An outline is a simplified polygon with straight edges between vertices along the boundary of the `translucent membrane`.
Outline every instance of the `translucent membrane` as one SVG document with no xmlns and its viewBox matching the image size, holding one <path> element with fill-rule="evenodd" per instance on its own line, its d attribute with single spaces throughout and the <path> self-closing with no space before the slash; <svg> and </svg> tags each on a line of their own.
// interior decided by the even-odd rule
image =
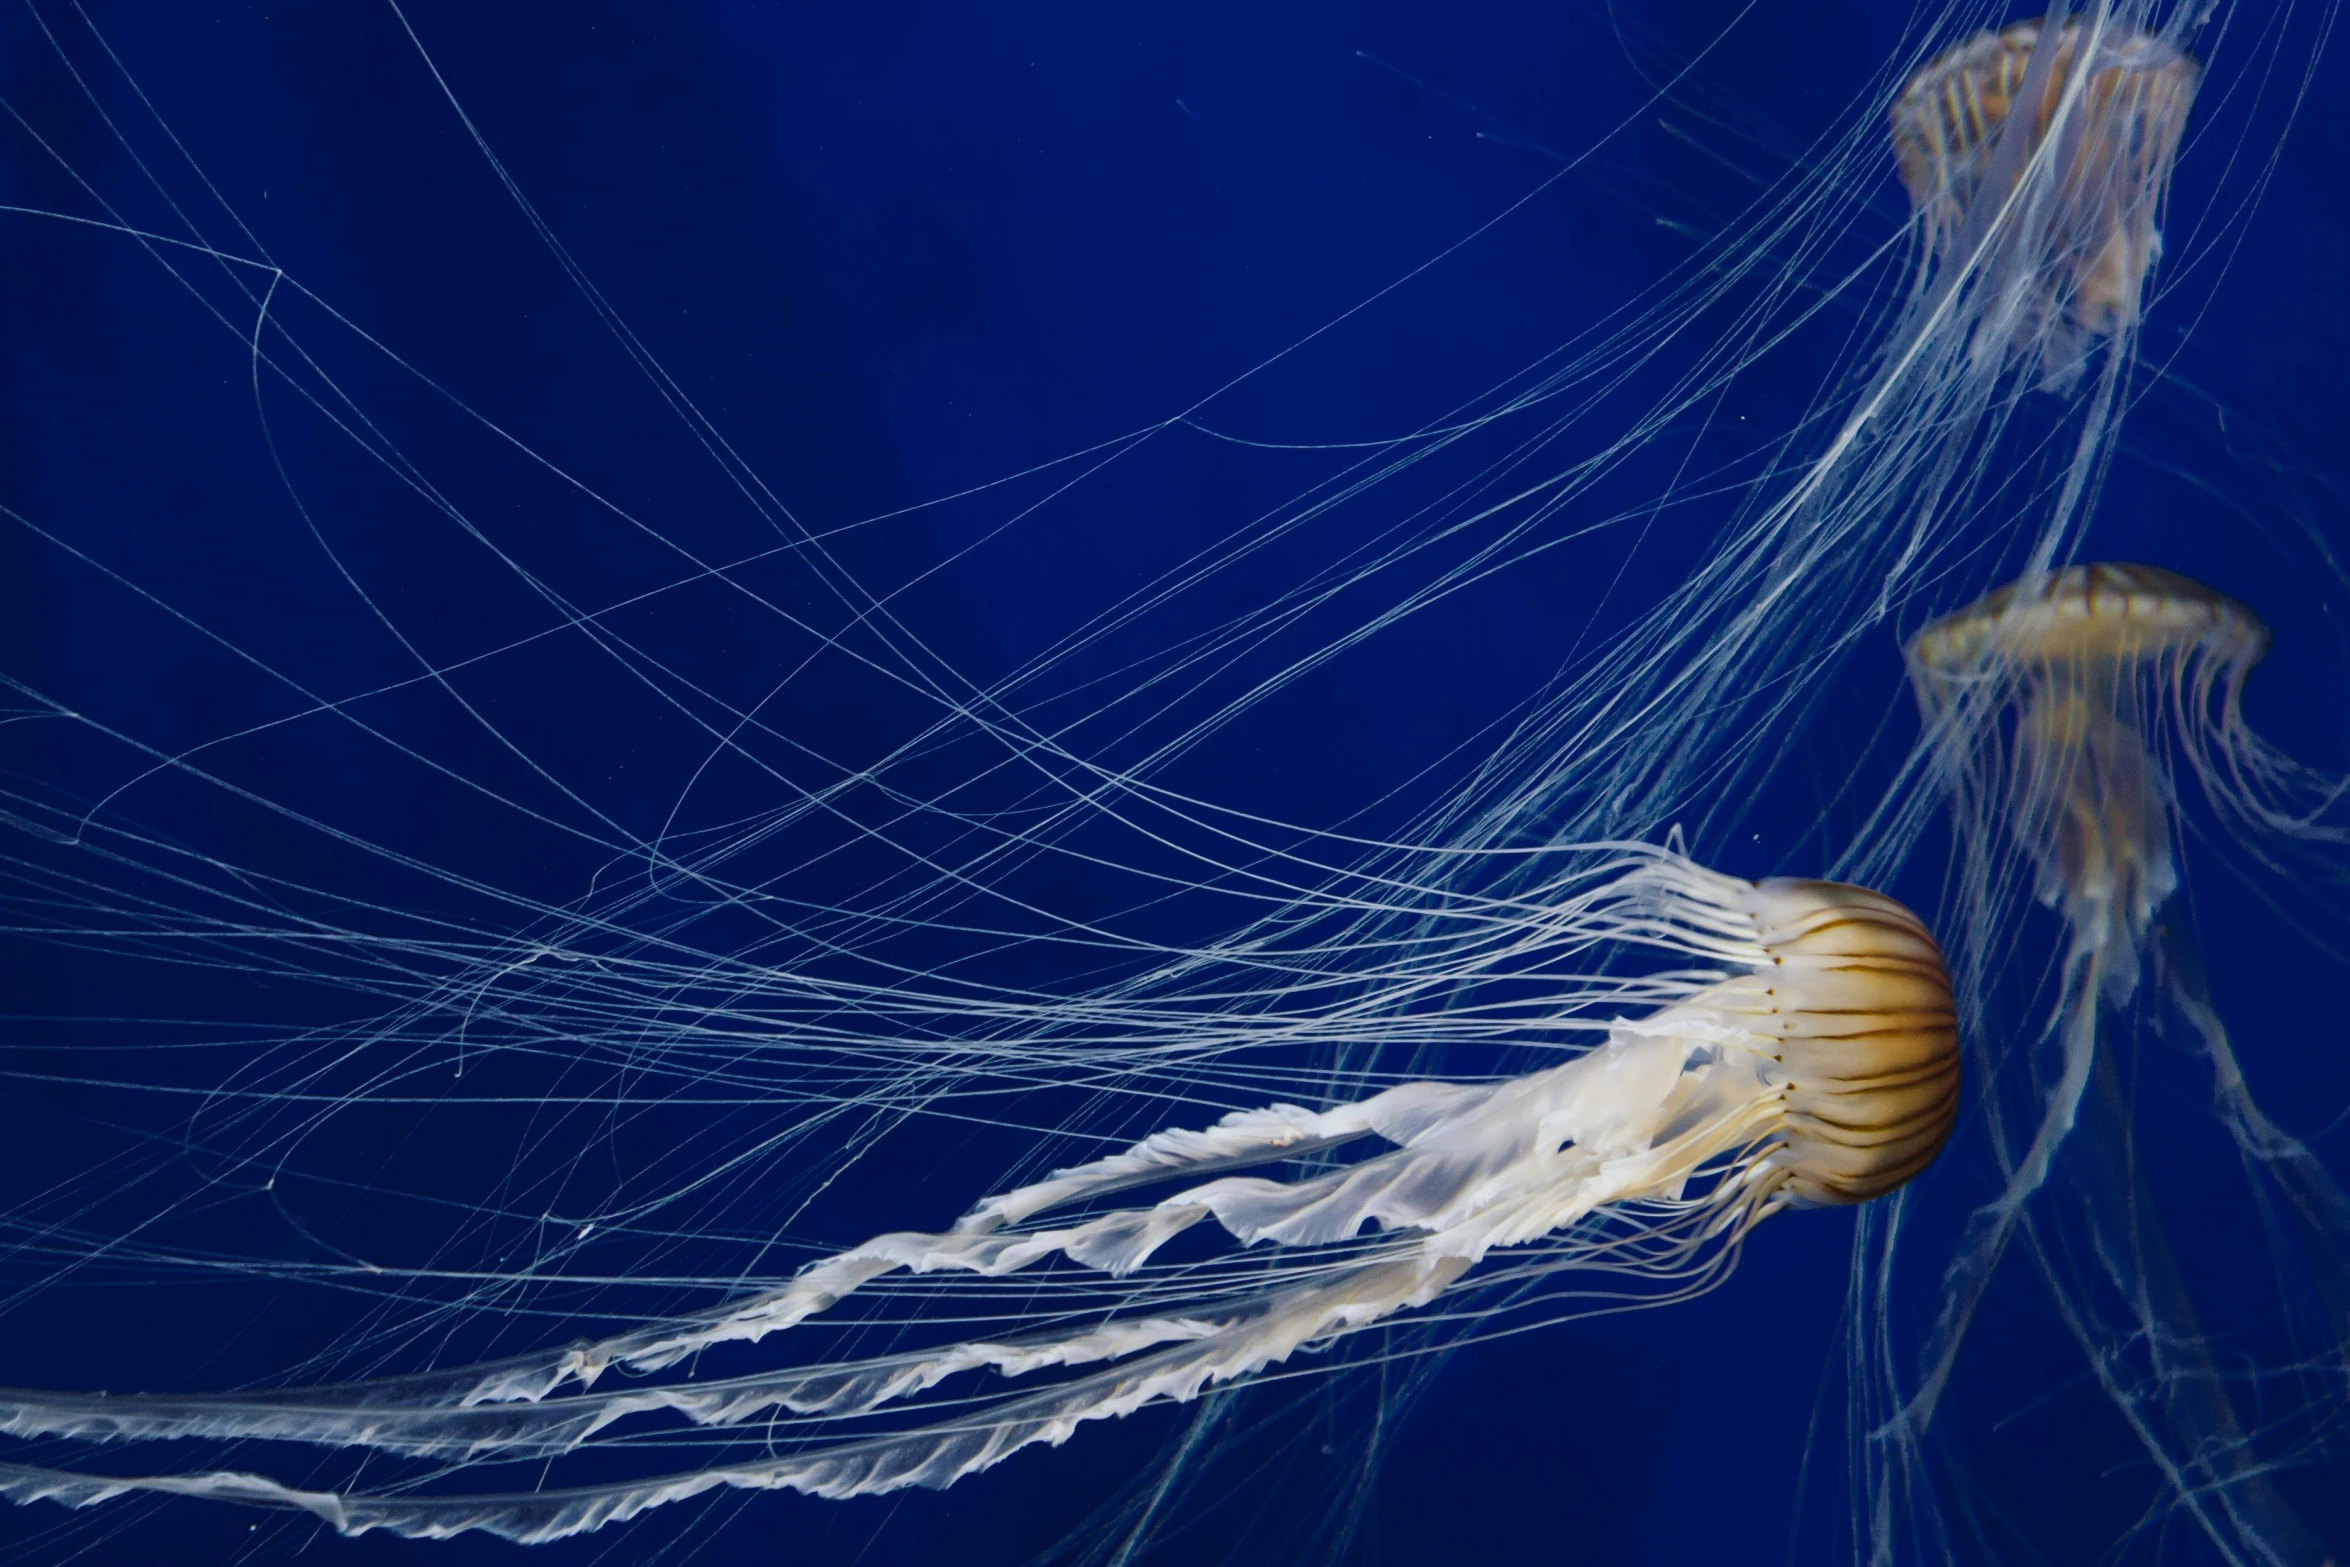
<svg viewBox="0 0 2350 1567">
<path fill-rule="evenodd" d="M 18 1391 L 0 1396 L 0 1425 L 13 1435 L 109 1443 L 167 1438 L 262 1439 L 361 1448 L 452 1464 L 559 1459 L 593 1441 L 640 1441 L 648 1423 L 718 1434 L 752 1421 L 757 1440 L 684 1472 L 499 1496 L 306 1489 L 231 1469 L 126 1477 L 0 1467 L 0 1493 L 84 1505 L 134 1491 L 161 1491 L 305 1509 L 345 1531 L 440 1536 L 478 1529 L 524 1541 L 561 1538 L 719 1487 L 786 1488 L 835 1498 L 951 1483 L 1033 1444 L 1063 1442 L 1084 1423 L 1195 1397 L 1465 1287 L 1494 1252 L 1527 1251 L 1501 1277 L 1577 1270 L 1649 1278 L 1671 1299 L 1719 1280 L 1748 1229 L 1785 1206 L 1856 1203 L 1896 1188 L 1928 1164 L 1949 1136 L 1959 1096 L 1959 1043 L 1949 978 L 1934 940 L 1909 910 L 1869 890 L 1813 880 L 1746 883 L 1659 855 L 1635 861 L 1622 880 L 1647 913 L 1640 936 L 1717 966 L 1683 981 L 1678 1002 L 1614 1022 L 1603 1045 L 1535 1074 L 1486 1082 L 1414 1082 L 1318 1112 L 1287 1104 L 1236 1113 L 1203 1130 L 1174 1130 L 980 1203 L 948 1232 L 887 1234 L 811 1265 L 787 1286 L 721 1310 L 550 1353 L 388 1381 L 236 1395 L 111 1398 Z M 1077 1326 L 1042 1303 L 1004 1334 L 862 1359 L 804 1362 L 761 1374 L 646 1382 L 721 1344 L 757 1344 L 820 1319 L 896 1273 L 986 1279 L 1029 1272 L 1032 1302 L 1075 1280 L 1111 1307 Z M 1157 1251 L 1209 1221 L 1239 1243 L 1267 1248 L 1263 1265 L 1236 1275 L 1154 1264 Z M 1237 1173 L 1376 1139 L 1385 1150 L 1288 1179 Z M 1020 1394 L 938 1392 L 978 1371 L 1027 1379 Z M 1179 1188 L 1148 1206 L 1100 1206 L 1102 1197 L 1160 1182 Z M 897 1428 L 851 1436 L 848 1422 L 911 1411 Z M 609 1392 L 596 1385 L 615 1369 L 637 1379 Z"/>
</svg>

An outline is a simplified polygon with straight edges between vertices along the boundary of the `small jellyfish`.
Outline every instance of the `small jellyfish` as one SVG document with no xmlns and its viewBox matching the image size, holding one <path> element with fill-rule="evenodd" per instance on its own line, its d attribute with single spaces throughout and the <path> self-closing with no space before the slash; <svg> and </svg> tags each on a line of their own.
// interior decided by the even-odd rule
<svg viewBox="0 0 2350 1567">
<path fill-rule="evenodd" d="M 1969 926 L 1956 950 L 1970 1018 L 2014 944 L 2000 891 L 2019 858 L 2038 902 L 2061 913 L 2069 936 L 2051 1020 L 2055 1072 L 2041 1087 L 2039 1124 L 2018 1154 L 1994 1092 L 1984 1097 L 2005 1189 L 1978 1213 L 1957 1255 L 1907 1423 L 1913 1433 L 1930 1419 L 1991 1275 L 2036 1193 L 2054 1187 L 2034 1225 L 2032 1253 L 2111 1401 L 2144 1445 L 2173 1498 L 2231 1559 L 2313 1564 L 2327 1557 L 2251 1446 L 2135 1159 L 2130 1094 L 2100 1035 L 2126 1036 L 2125 1012 L 2151 962 L 2161 991 L 2200 1038 L 2213 1069 L 2213 1109 L 2286 1226 L 2279 1276 L 2305 1275 L 2337 1325 L 2350 1298 L 2350 1204 L 2321 1162 L 2255 1104 L 2171 900 L 2179 887 L 2177 756 L 2224 824 L 2316 836 L 2327 791 L 2256 737 L 2242 718 L 2242 685 L 2269 648 L 2268 628 L 2245 606 L 2185 577 L 2144 565 L 2103 563 L 2023 579 L 1919 630 L 1906 649 L 1931 755 L 1953 800 L 1966 866 L 1961 898 Z"/>
<path fill-rule="evenodd" d="M 1868 889 L 1811 880 L 1747 882 L 1641 850 L 1599 900 L 1573 910 L 1577 938 L 1665 951 L 1698 965 L 1650 976 L 1662 1006 L 1605 1024 L 1605 1041 L 1543 1071 L 1481 1082 L 1416 1081 L 1318 1111 L 1284 1103 L 1235 1113 L 1201 1130 L 1176 1129 L 981 1202 L 947 1231 L 890 1233 L 812 1263 L 783 1287 L 708 1312 L 549 1352 L 384 1381 L 225 1395 L 111 1397 L 23 1391 L 0 1393 L 0 1428 L 16 1438 L 278 1440 L 435 1462 L 442 1488 L 308 1489 L 225 1467 L 132 1477 L 0 1464 L 0 1495 L 80 1506 L 143 1490 L 306 1509 L 340 1530 L 440 1537 L 476 1529 L 526 1542 L 568 1536 L 718 1488 L 789 1489 L 833 1498 L 948 1485 L 1036 1444 L 1059 1445 L 1086 1423 L 1195 1398 L 1443 1297 L 1455 1314 L 1497 1310 L 1541 1274 L 1606 1281 L 1609 1309 L 1622 1309 L 1625 1280 L 1649 1280 L 1654 1304 L 1719 1284 L 1755 1223 L 1790 1207 L 1856 1204 L 1898 1188 L 1930 1163 L 1950 1135 L 1960 1098 L 1960 1048 L 1948 974 L 1938 944 L 1909 909 Z M 695 1370 L 715 1347 L 801 1342 L 844 1310 L 891 1296 L 928 1301 L 938 1332 L 929 1345 L 723 1377 Z M 688 1436 L 711 1452 L 691 1470 L 495 1494 L 446 1495 L 449 1470 L 487 1463 L 553 1464 L 594 1443 L 611 1463 Z M 998 1333 L 973 1338 L 971 1297 L 997 1279 L 1022 1302 Z M 1221 1261 L 1155 1262 L 1173 1240 L 1210 1222 L 1224 1232 Z M 1381 1142 L 1386 1148 L 1279 1179 L 1240 1173 Z M 1162 1184 L 1175 1190 L 1150 1204 L 1103 1203 L 1114 1194 Z"/>
<path fill-rule="evenodd" d="M 2198 64 L 2161 36 L 2136 29 L 2101 11 L 2047 28 L 2042 20 L 2022 21 L 1958 44 L 1918 71 L 1894 105 L 1891 119 L 1900 175 L 1923 225 L 1927 260 L 1956 279 L 1979 275 L 1992 294 L 1977 352 L 2016 341 L 2036 341 L 2052 382 L 2075 374 L 2091 339 L 2121 335 L 2136 324 L 2146 276 L 2161 253 L 2161 207 L 2200 74 Z"/>
<path fill-rule="evenodd" d="M 2113 1001 L 2126 1000 L 2138 982 L 2140 949 L 2158 911 L 2179 884 L 2172 852 L 2172 784 L 2148 745 L 2157 729 L 2177 734 L 2202 773 L 2225 778 L 2224 758 L 2249 748 L 2239 705 L 2243 677 L 2267 652 L 2269 631 L 2245 606 L 2177 574 L 2141 565 L 2099 563 L 2009 585 L 1917 632 L 1907 647 L 1912 680 L 1930 731 L 1949 754 L 1962 807 L 1999 816 L 2035 871 L 2038 900 L 2061 911 L 2074 935 L 2076 961 Z M 2002 711 L 2014 709 L 2012 747 L 2001 778 L 1983 775 Z"/>
</svg>

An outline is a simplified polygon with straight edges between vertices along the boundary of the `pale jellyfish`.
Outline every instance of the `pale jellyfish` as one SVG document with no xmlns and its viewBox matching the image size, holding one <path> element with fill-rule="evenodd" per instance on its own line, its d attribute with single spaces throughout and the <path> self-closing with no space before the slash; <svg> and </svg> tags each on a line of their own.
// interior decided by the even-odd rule
<svg viewBox="0 0 2350 1567">
<path fill-rule="evenodd" d="M 2011 1137 L 1996 1093 L 1983 1098 L 2005 1189 L 1977 1215 L 1957 1256 L 1919 1385 L 1901 1423 L 1922 1432 L 1946 1388 L 1966 1330 L 2008 1242 L 2022 1231 L 2098 1377 L 2182 1507 L 2230 1560 L 2316 1564 L 2326 1553 L 2281 1495 L 2234 1404 L 2136 1164 L 2127 1091 L 2101 1038 L 2128 1037 L 2129 1004 L 2152 963 L 2164 995 L 2196 1031 L 2212 1064 L 2214 1108 L 2252 1170 L 2274 1185 L 2291 1267 L 2307 1269 L 2338 1335 L 2349 1290 L 2350 1203 L 2311 1151 L 2260 1111 L 2204 987 L 2183 926 L 2167 913 L 2178 889 L 2179 759 L 2225 825 L 2314 836 L 2329 790 L 2252 733 L 2240 711 L 2244 678 L 2269 648 L 2267 627 L 2246 607 L 2180 575 L 2136 564 L 2097 564 L 2019 581 L 1921 629 L 1906 649 L 1933 759 L 1954 804 L 1964 850 L 1959 900 L 1976 920 L 1960 950 L 1960 991 L 1973 1022 L 1997 970 L 2016 961 L 2008 883 L 2020 868 L 2035 900 L 2061 914 L 2068 937 L 2048 1031 L 2054 1067 L 2041 1084 L 2039 1121 L 2023 1139 Z"/>
<path fill-rule="evenodd" d="M 10 1435 L 105 1443 L 173 1438 L 262 1439 L 368 1449 L 454 1465 L 555 1460 L 590 1445 L 621 1445 L 652 1424 L 741 1433 L 752 1448 L 685 1472 L 491 1495 L 302 1487 L 227 1468 L 121 1477 L 23 1466 L 0 1468 L 0 1491 L 79 1506 L 142 1490 L 308 1509 L 341 1531 L 443 1536 L 476 1529 L 527 1542 L 559 1538 L 721 1487 L 795 1490 L 834 1498 L 949 1484 L 1027 1447 L 1066 1441 L 1081 1425 L 1250 1379 L 1306 1350 L 1481 1284 L 1558 1272 L 1643 1281 L 1667 1300 L 1719 1282 L 1753 1226 L 1787 1207 L 1859 1203 L 1900 1186 L 1927 1165 L 1948 1138 L 1960 1098 L 1959 1045 L 1948 977 L 1936 941 L 1906 908 L 1868 889 L 1812 880 L 1742 882 L 1665 853 L 1633 850 L 1574 912 L 1580 936 L 1672 955 L 1693 966 L 1652 976 L 1663 1006 L 1607 1024 L 1604 1042 L 1548 1069 L 1493 1082 L 1413 1082 L 1319 1110 L 1284 1104 L 1232 1114 L 1201 1130 L 1173 1130 L 979 1203 L 948 1231 L 889 1233 L 810 1265 L 785 1287 L 710 1312 L 535 1356 L 381 1382 L 195 1397 L 6 1393 L 0 1423 Z M 758 1343 L 814 1322 L 892 1274 L 999 1277 L 1039 1270 L 1041 1286 L 1111 1288 L 1111 1309 L 997 1336 L 720 1378 L 695 1378 L 692 1359 L 718 1345 Z M 1260 1266 L 1153 1265 L 1154 1253 L 1206 1220 L 1264 1256 Z M 1233 1174 L 1361 1144 L 1387 1145 L 1361 1159 L 1289 1178 Z M 1115 1194 L 1164 1183 L 1177 1190 L 1148 1205 L 1103 1204 Z M 1024 1393 L 967 1384 L 987 1373 L 1044 1384 Z M 880 1434 L 842 1434 L 844 1425 L 899 1416 Z"/>
<path fill-rule="evenodd" d="M 2147 275 L 2161 252 L 2159 216 L 2201 68 L 2170 41 L 2099 8 L 2051 28 L 2044 19 L 2020 22 L 1957 44 L 1917 73 L 1893 107 L 1892 124 L 1901 177 L 1924 226 L 1929 254 L 1937 264 L 1979 267 L 1987 345 L 2025 337 L 2037 342 L 2047 372 L 2059 381 L 2077 373 L 2089 339 L 2125 332 L 2137 323 Z"/>
</svg>

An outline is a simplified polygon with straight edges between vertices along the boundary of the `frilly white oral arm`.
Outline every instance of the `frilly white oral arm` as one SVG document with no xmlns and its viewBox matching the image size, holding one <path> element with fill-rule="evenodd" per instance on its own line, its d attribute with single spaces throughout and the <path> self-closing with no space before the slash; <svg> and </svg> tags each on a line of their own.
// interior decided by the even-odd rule
<svg viewBox="0 0 2350 1567">
<path fill-rule="evenodd" d="M 1319 1113 L 1288 1105 L 1234 1113 L 1205 1131 L 1163 1131 L 1122 1152 L 984 1201 L 950 1231 L 889 1233 L 807 1267 L 785 1287 L 701 1319 L 663 1324 L 533 1362 L 510 1362 L 469 1389 L 467 1402 L 539 1399 L 573 1381 L 588 1386 L 610 1366 L 656 1371 L 718 1343 L 758 1341 L 827 1310 L 865 1284 L 895 1270 L 1006 1274 L 1056 1254 L 1118 1275 L 1139 1266 L 1170 1238 L 1211 1216 L 1239 1240 L 1310 1244 L 1343 1238 L 1373 1219 L 1388 1228 L 1442 1229 L 1453 1204 L 1475 1198 L 1480 1183 L 1530 1156 L 1541 1116 L 1563 1110 L 1550 1151 L 1571 1138 L 1586 1150 L 1635 1133 L 1638 1112 L 1611 1110 L 1610 1104 L 1658 1106 L 1679 1072 L 1685 1047 L 1652 1019 L 1585 1056 L 1528 1077 L 1484 1084 L 1413 1083 Z M 1149 1208 L 1121 1210 L 1070 1227 L 1003 1233 L 1002 1226 L 1089 1197 L 1151 1181 L 1311 1152 L 1375 1133 L 1400 1150 L 1315 1181 L 1288 1184 L 1258 1179 L 1224 1179 L 1178 1193 Z"/>
<path fill-rule="evenodd" d="M 554 1456 L 629 1415 L 671 1412 L 702 1426 L 726 1426 L 771 1410 L 834 1418 L 865 1414 L 973 1369 L 1015 1374 L 1117 1360 L 1169 1345 L 1197 1345 L 1202 1365 L 1230 1367 L 1233 1343 L 1263 1344 L 1277 1302 L 1341 1302 L 1354 1322 L 1368 1299 L 1352 1281 L 1400 1265 L 1450 1280 L 1496 1247 L 1530 1242 L 1626 1198 L 1672 1199 L 1705 1160 L 1754 1139 L 1767 1098 L 1734 1050 L 1719 1064 L 1690 1069 L 1691 1049 L 1736 1033 L 1700 1009 L 1674 1009 L 1581 1058 L 1530 1076 L 1483 1085 L 1411 1084 L 1317 1116 L 1290 1108 L 1241 1114 L 1205 1132 L 1168 1134 L 981 1206 L 1015 1206 L 1043 1188 L 1089 1196 L 1148 1167 L 1225 1161 L 1238 1146 L 1281 1149 L 1373 1132 L 1399 1145 L 1388 1153 L 1304 1182 L 1225 1178 L 1184 1189 L 1151 1208 L 1120 1210 L 1069 1228 L 1014 1234 L 972 1230 L 886 1236 L 802 1274 L 822 1282 L 793 1301 L 833 1292 L 837 1266 L 1006 1273 L 1054 1253 L 1117 1272 L 1137 1266 L 1170 1236 L 1210 1216 L 1238 1239 L 1301 1247 L 1349 1239 L 1375 1223 L 1393 1236 L 1371 1256 L 1317 1259 L 1319 1282 L 1154 1312 L 1078 1330 L 957 1343 L 939 1349 L 710 1381 L 553 1396 L 547 1358 L 353 1386 L 197 1398 L 0 1394 L 0 1429 L 14 1435 L 120 1440 L 190 1437 L 291 1440 L 443 1457 Z M 780 1316 L 704 1324 L 695 1346 L 788 1327 Z"/>
<path fill-rule="evenodd" d="M 1430 1302 L 1467 1269 L 1460 1259 L 1415 1259 L 1360 1267 L 1332 1282 L 1296 1288 L 1265 1298 L 1250 1317 L 1207 1339 L 1182 1345 L 994 1408 L 974 1418 L 789 1456 L 598 1487 L 498 1496 L 423 1498 L 306 1491 L 240 1471 L 134 1477 L 85 1476 L 27 1466 L 0 1466 L 0 1494 L 19 1502 L 47 1500 L 78 1508 L 140 1492 L 178 1494 L 306 1510 L 349 1536 L 380 1529 L 409 1537 L 440 1538 L 475 1530 L 530 1544 L 590 1531 L 716 1489 L 788 1489 L 834 1499 L 913 1488 L 942 1488 L 1037 1444 L 1059 1445 L 1088 1421 L 1119 1417 L 1154 1403 L 1190 1401 L 1206 1389 L 1279 1363 L 1310 1342 L 1358 1330 L 1392 1313 Z"/>
</svg>

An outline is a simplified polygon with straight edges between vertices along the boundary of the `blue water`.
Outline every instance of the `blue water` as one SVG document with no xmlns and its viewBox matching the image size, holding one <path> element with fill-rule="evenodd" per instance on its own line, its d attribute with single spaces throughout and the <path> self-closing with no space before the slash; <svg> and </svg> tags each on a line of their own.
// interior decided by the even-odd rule
<svg viewBox="0 0 2350 1567">
<path fill-rule="evenodd" d="M 1347 461 L 1328 447 L 1415 430 L 1617 309 L 1864 107 L 1908 20 L 1884 3 L 1360 5 L 967 8 L 874 1 L 848 6 L 560 4 L 93 7 L 107 44 L 218 190 L 213 206 L 71 10 L 46 4 L 0 21 L 0 201 L 185 239 L 187 213 L 236 266 L 176 260 L 193 291 L 120 231 L 0 214 L 0 501 L 33 527 L 0 526 L 0 671 L 158 754 L 179 754 L 304 707 L 277 671 L 314 693 L 357 693 L 543 630 L 551 616 L 492 549 L 578 603 L 611 603 L 678 575 L 670 544 L 747 567 L 763 596 L 856 648 L 828 580 L 884 592 L 939 665 L 985 681 Z M 1837 1560 L 1851 1522 L 1840 1379 L 1850 1215 L 1774 1220 L 1725 1289 L 1695 1303 L 1520 1335 L 1458 1353 L 1400 1419 L 1374 1481 L 1345 1475 L 1381 1394 L 1361 1381 L 1237 1408 L 1238 1445 L 1163 1561 L 1297 1561 L 1335 1506 L 1362 1508 L 1352 1562 Z M 2328 13 L 2243 2 L 2228 12 L 2251 80 L 2221 57 L 2174 195 L 2172 270 L 2146 336 L 2150 391 L 2130 420 L 2088 551 L 2182 569 L 2254 605 L 2278 631 L 2251 712 L 2288 751 L 2341 766 L 2347 601 L 2326 568 L 2347 481 L 2350 78 L 2314 46 Z M 464 697 L 565 786 L 559 792 L 431 689 L 372 699 L 369 724 L 538 813 L 534 821 L 317 715 L 198 754 L 219 779 L 550 905 L 579 899 L 613 860 L 593 822 L 692 833 L 763 808 L 776 781 L 699 764 L 709 745 L 614 665 L 559 637 L 469 672 Z M 1172 786 L 1286 822 L 1385 822 L 1580 647 L 1687 567 L 1693 521 L 1630 553 L 1621 532 L 1544 552 L 1355 646 L 1173 763 Z M 1162 1409 L 1023 1456 L 950 1492 L 832 1505 L 793 1496 L 725 1499 L 540 1552 L 544 1561 L 1022 1562 L 1065 1536 L 1190 1418 Z M 1992 1520 L 1962 1560 L 2085 1562 L 2141 1526 L 2148 1477 L 2025 1274 L 2011 1265 L 1970 1341 L 1952 1411 L 1969 1502 Z M 74 1273 L 20 1225 L 7 1271 L 0 1381 L 120 1389 L 232 1385 L 347 1340 L 362 1308 L 335 1292 Z M 426 1115 L 350 1120 L 298 1161 L 343 1180 L 268 1191 L 262 1169 L 199 1169 L 216 1201 L 174 1218 L 171 1245 L 256 1256 L 425 1255 L 445 1214 L 370 1202 L 367 1171 L 424 1158 L 453 1191 L 495 1189 L 509 1155 Z M 9 1022 L 0 1187 L 32 1213 L 67 1173 L 176 1139 L 220 1055 L 102 1070 L 90 1052 L 163 1036 L 141 1024 Z M 2350 1108 L 2320 895 L 2280 913 L 2263 884 L 2195 870 L 2212 981 L 2268 1105 L 2310 1134 Z M 750 707 L 810 657 L 769 716 L 831 759 L 876 758 L 924 718 L 920 702 L 725 593 L 685 587 L 619 617 L 703 688 Z M 1816 872 L 1855 826 L 1912 727 L 1891 627 L 1863 648 L 1792 759 L 1700 849 L 1740 874 Z M 73 1521 L 51 1508 L 0 1512 L 0 1541 L 26 1562 L 507 1560 L 511 1546 L 356 1540 L 221 1506 L 121 1504 Z M 316 1022 L 350 1003 L 295 984 L 22 941 L 3 957 L 11 1016 Z M 167 776 L 136 783 L 106 810 L 232 863 L 404 908 L 484 906 L 207 787 Z M 338 384 L 482 535 L 472 538 L 252 359 L 257 256 L 302 285 L 269 294 Z M 1311 573 L 1360 530 L 1427 497 L 1412 478 L 1301 530 L 1136 630 L 1132 646 L 1206 626 Z M 948 1217 L 1010 1154 L 980 1137 L 829 1212 L 840 1237 Z M 138 754 L 52 719 L 0 727 L 0 766 L 87 802 L 140 775 Z M 1807 405 L 1864 315 L 1849 310 L 1740 381 L 1717 415 L 1775 432 Z M 2219 1183 L 2182 1174 L 2165 1213 L 2199 1281 L 2222 1299 L 2262 1255 Z M 715 461 L 567 275 L 482 147 L 640 346 L 734 449 Z M 1990 1178 L 1965 1129 L 1919 1201 L 1947 1237 Z M 1359 621 L 1390 576 L 1264 647 L 1196 704 Z M 329 321 L 319 300 L 514 438 L 507 444 Z M 2338 1541 L 2344 1476 L 2320 1466 L 2287 1479 Z M 2157 1522 L 2123 1559 L 2202 1562 L 2202 1541 Z M 1111 906 L 1117 887 L 1064 870 L 1034 890 L 1078 910 Z M 614 1160 L 654 1156 L 627 1138 L 691 1140 L 676 1120 L 609 1135 Z M 765 1213 L 755 1189 L 709 1199 L 738 1233 Z M 825 535 L 830 566 L 775 552 L 794 525 Z M 2203 1084 L 2189 1081 L 2147 1123 L 2192 1126 Z M 162 181 L 111 141 L 57 47 Z M 79 1233 L 105 1234 L 136 1197 L 101 1199 Z M 1616 501 L 1676 477 L 1635 462 Z M 1188 409 L 1199 426 L 1103 448 Z M 2249 46 L 2270 25 L 2292 30 L 2281 60 Z M 541 1318 L 501 1344 L 573 1336 Z M 1883 232 L 1903 217 L 1888 159 Z M 1115 754 L 1117 722 L 1080 731 Z"/>
</svg>

